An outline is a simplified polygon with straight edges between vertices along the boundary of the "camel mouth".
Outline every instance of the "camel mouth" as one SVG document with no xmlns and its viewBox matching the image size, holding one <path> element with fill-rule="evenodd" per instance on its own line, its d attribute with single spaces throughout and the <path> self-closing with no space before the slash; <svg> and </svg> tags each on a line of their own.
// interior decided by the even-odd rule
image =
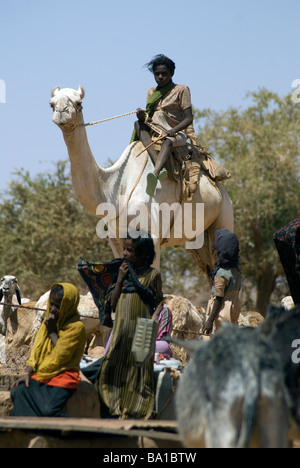
<svg viewBox="0 0 300 468">
<path fill-rule="evenodd" d="M 61 128 L 65 127 L 69 124 L 70 126 L 70 122 L 69 121 L 65 121 L 65 120 L 61 118 L 57 118 L 53 117 L 53 119 L 52 119 L 55 124 Z"/>
</svg>

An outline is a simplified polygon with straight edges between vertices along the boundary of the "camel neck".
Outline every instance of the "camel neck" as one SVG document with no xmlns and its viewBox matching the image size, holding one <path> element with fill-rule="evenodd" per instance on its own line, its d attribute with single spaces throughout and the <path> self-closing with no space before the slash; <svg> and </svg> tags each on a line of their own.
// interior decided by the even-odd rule
<svg viewBox="0 0 300 468">
<path fill-rule="evenodd" d="M 98 205 L 103 202 L 104 196 L 100 183 L 102 170 L 95 160 L 88 142 L 86 130 L 84 126 L 79 126 L 68 133 L 68 131 L 63 132 L 63 136 L 67 147 L 71 165 L 71 173 L 73 185 L 77 196 L 85 209 L 91 214 L 95 216 Z"/>
</svg>

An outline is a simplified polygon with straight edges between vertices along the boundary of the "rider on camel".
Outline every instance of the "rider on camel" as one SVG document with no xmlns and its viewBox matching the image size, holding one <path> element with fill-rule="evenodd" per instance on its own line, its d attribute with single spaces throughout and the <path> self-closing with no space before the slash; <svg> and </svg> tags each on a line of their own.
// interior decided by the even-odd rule
<svg viewBox="0 0 300 468">
<path fill-rule="evenodd" d="M 187 140 L 187 128 L 193 124 L 193 118 L 190 89 L 187 86 L 175 84 L 172 80 L 175 70 L 175 63 L 170 59 L 163 55 L 157 55 L 146 65 L 149 71 L 153 73 L 157 86 L 149 90 L 147 94 L 147 101 L 146 110 L 141 109 L 137 109 L 137 115 L 138 121 L 135 122 L 135 129 L 132 141 L 139 139 L 147 149 L 150 156 L 155 163 L 154 172 L 147 175 L 147 186 L 146 191 L 149 196 L 153 196 L 155 192 L 157 183 L 157 179 L 164 180 L 168 175 L 168 171 L 164 167 L 173 149 L 185 145 Z M 158 155 L 153 146 L 147 147 L 153 143 L 152 137 L 153 133 L 159 136 L 165 135 L 160 152 Z"/>
</svg>

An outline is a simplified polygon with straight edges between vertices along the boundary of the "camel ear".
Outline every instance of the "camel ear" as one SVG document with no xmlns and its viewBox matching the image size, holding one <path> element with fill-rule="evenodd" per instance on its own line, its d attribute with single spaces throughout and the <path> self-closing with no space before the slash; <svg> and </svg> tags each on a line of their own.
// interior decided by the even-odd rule
<svg viewBox="0 0 300 468">
<path fill-rule="evenodd" d="M 78 93 L 80 94 L 80 98 L 83 99 L 85 94 L 85 91 L 83 87 L 81 86 L 79 86 L 78 89 Z"/>
<path fill-rule="evenodd" d="M 21 296 L 21 292 L 19 286 L 17 286 L 16 289 L 16 294 L 19 305 L 22 305 Z"/>
<path fill-rule="evenodd" d="M 52 89 L 51 95 L 52 97 L 56 96 L 57 92 L 58 93 L 60 89 L 60 87 L 56 87 Z"/>
</svg>

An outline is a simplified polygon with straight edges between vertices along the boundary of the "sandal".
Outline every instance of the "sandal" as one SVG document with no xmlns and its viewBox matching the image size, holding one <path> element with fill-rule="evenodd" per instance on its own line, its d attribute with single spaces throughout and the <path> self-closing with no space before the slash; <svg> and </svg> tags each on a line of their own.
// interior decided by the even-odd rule
<svg viewBox="0 0 300 468">
<path fill-rule="evenodd" d="M 165 180 L 168 176 L 168 171 L 164 168 L 160 171 L 159 176 L 159 180 L 161 181 Z"/>
<path fill-rule="evenodd" d="M 147 183 L 146 192 L 150 197 L 154 195 L 156 188 L 157 182 L 157 178 L 154 173 L 149 173 L 147 176 Z"/>
</svg>

